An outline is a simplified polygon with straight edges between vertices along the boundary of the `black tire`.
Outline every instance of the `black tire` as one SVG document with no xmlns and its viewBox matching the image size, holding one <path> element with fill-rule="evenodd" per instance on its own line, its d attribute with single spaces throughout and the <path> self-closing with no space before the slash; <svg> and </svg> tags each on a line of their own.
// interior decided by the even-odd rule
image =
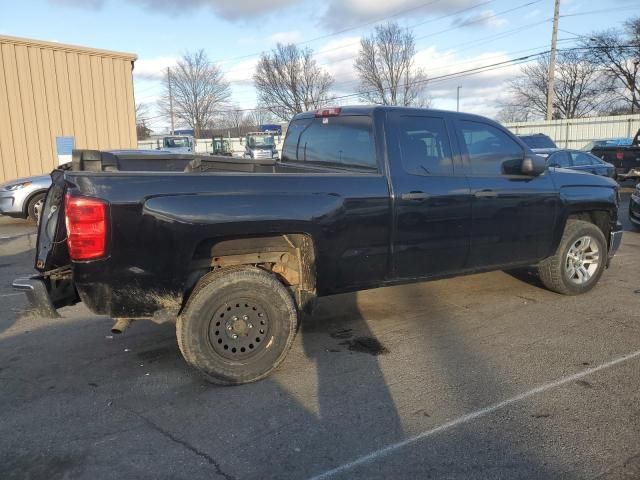
<svg viewBox="0 0 640 480">
<path fill-rule="evenodd" d="M 38 224 L 39 220 L 37 210 L 37 206 L 40 205 L 39 211 L 42 212 L 44 205 L 44 201 L 46 196 L 46 192 L 42 192 L 35 195 L 30 199 L 27 208 L 27 217 L 32 223 Z"/>
<path fill-rule="evenodd" d="M 596 285 L 606 266 L 607 260 L 607 243 L 603 232 L 595 225 L 589 222 L 570 218 L 567 223 L 560 243 L 554 255 L 542 261 L 538 266 L 538 270 L 541 281 L 549 290 L 566 295 L 576 295 L 588 292 Z M 587 281 L 579 284 L 571 280 L 567 267 L 569 250 L 583 237 L 590 237 L 592 242 L 596 242 L 599 254 L 599 260 L 597 266 Z"/>
<path fill-rule="evenodd" d="M 267 376 L 281 364 L 291 347 L 297 330 L 298 316 L 292 296 L 284 285 L 273 275 L 254 267 L 240 267 L 220 270 L 206 275 L 198 282 L 177 322 L 176 329 L 178 345 L 187 363 L 198 370 L 212 383 L 227 385 L 243 384 L 259 380 Z"/>
</svg>

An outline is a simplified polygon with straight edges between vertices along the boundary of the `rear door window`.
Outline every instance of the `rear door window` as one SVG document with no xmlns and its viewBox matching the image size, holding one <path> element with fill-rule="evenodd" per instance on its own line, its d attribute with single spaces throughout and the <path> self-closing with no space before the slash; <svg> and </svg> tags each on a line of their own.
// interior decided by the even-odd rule
<svg viewBox="0 0 640 480">
<path fill-rule="evenodd" d="M 515 170 L 524 157 L 524 151 L 518 143 L 503 131 L 491 125 L 480 122 L 462 120 L 458 122 L 461 141 L 466 150 L 470 165 L 471 174 L 475 176 L 497 176 Z"/>
<path fill-rule="evenodd" d="M 407 173 L 417 175 L 427 175 L 440 176 L 453 174 L 453 165 L 450 144 L 445 124 L 444 119 L 436 117 L 410 116 L 400 116 L 398 123 L 398 134 L 403 168 Z"/>
<path fill-rule="evenodd" d="M 577 152 L 572 152 L 571 155 L 573 162 L 574 166 L 589 166 L 594 164 L 593 158 L 589 155 L 585 153 Z"/>
<path fill-rule="evenodd" d="M 568 152 L 559 152 L 552 154 L 549 158 L 548 164 L 551 166 L 555 166 L 564 168 L 568 168 L 573 166 L 572 162 L 571 157 Z"/>
<path fill-rule="evenodd" d="M 283 149 L 283 161 L 293 161 L 305 163 L 338 167 L 351 167 L 369 170 L 377 170 L 372 123 L 371 118 L 367 116 L 338 116 L 334 117 L 313 118 L 301 132 L 294 157 L 292 150 L 293 146 L 291 141 L 286 154 Z"/>
</svg>

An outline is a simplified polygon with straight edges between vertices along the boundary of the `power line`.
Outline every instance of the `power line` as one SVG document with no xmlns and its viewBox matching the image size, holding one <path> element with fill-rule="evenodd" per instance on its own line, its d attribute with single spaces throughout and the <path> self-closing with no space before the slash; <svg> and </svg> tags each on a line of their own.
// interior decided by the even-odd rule
<svg viewBox="0 0 640 480">
<path fill-rule="evenodd" d="M 406 27 L 410 29 L 457 15 L 463 13 L 465 13 L 485 5 L 495 2 L 497 0 L 486 0 L 471 6 L 460 9 L 454 12 L 413 24 Z M 314 51 L 314 55 L 330 52 L 350 47 L 359 44 L 359 39 L 358 41 L 334 47 L 322 49 Z M 263 55 L 264 51 L 227 59 L 212 61 L 215 64 L 225 63 L 235 60 L 256 57 Z M 293 43 L 293 45 L 298 46 L 317 40 L 319 38 L 326 38 L 339 34 L 335 33 L 312 39 L 303 42 Z M 225 74 L 246 72 L 252 70 L 246 68 L 236 69 L 232 68 L 221 73 Z M 368 22 L 368 24 L 378 23 L 385 20 L 406 12 L 403 12 L 384 17 L 372 22 Z M 473 23 L 478 23 L 476 21 L 453 27 L 438 33 L 465 27 Z M 541 2 L 543 0 L 536 0 L 525 5 L 507 10 L 512 11 L 532 4 Z M 497 16 L 505 12 L 498 12 L 480 20 L 484 20 Z M 423 7 L 435 2 L 432 1 L 422 5 Z M 420 7 L 415 7 L 407 10 L 414 10 Z M 328 65 L 326 62 L 319 65 Z M 349 56 L 348 58 L 353 58 L 353 56 Z M 362 27 L 354 27 L 353 29 Z"/>
<path fill-rule="evenodd" d="M 415 37 L 415 41 L 435 36 L 486 21 L 492 18 L 534 5 L 541 2 L 543 0 L 534 0 L 523 4 L 470 21 L 466 22 L 435 32 L 426 35 Z M 485 5 L 496 0 L 489 0 L 460 10 L 455 12 L 409 26 L 406 28 L 411 29 L 419 26 L 463 13 Z M 316 51 L 313 55 L 317 55 L 346 48 L 359 44 L 359 39 L 358 41 Z M 347 55 L 345 57 L 322 63 L 318 63 L 318 66 L 326 66 L 351 59 L 355 59 L 355 55 Z M 242 73 L 254 71 L 253 69 L 247 68 L 236 69 L 232 68 L 222 73 L 226 75 L 233 73 Z"/>
<path fill-rule="evenodd" d="M 606 9 L 601 9 L 588 11 L 569 14 L 560 15 L 560 18 L 571 17 L 581 16 L 602 13 L 611 13 L 611 7 Z M 617 6 L 618 9 L 622 9 L 628 6 L 637 6 L 637 3 L 633 3 L 629 4 L 621 4 Z"/>
<path fill-rule="evenodd" d="M 332 33 L 320 36 L 300 42 L 294 43 L 297 46 L 305 45 L 316 41 L 340 35 L 344 33 L 371 25 L 423 8 L 442 1 L 443 0 L 434 0 L 406 9 L 400 10 L 395 13 L 388 15 L 351 27 L 346 28 Z M 263 51 L 216 61 L 212 63 L 225 63 L 232 61 L 244 59 L 259 56 L 263 53 Z M 490 3 L 496 0 L 490 0 L 483 3 Z"/>
<path fill-rule="evenodd" d="M 451 49 L 467 46 L 472 44 L 474 46 L 485 44 L 497 39 L 502 38 L 519 33 L 526 29 L 551 21 L 551 19 L 548 19 L 536 22 L 513 29 L 506 32 L 503 32 L 478 39 L 479 41 L 468 42 L 463 42 L 448 48 Z M 332 87 L 341 86 L 360 82 L 358 80 L 350 80 L 346 81 L 333 83 Z M 334 64 L 355 58 L 353 56 L 349 56 L 342 59 L 338 59 L 332 62 Z M 456 65 L 462 65 L 466 63 L 472 63 L 477 60 L 468 60 L 470 61 L 456 63 Z M 536 50 L 541 47 L 530 48 L 522 51 L 531 50 Z M 489 42 L 482 42 L 482 40 L 489 40 Z M 444 68 L 448 68 L 451 66 L 443 67 Z"/>
<path fill-rule="evenodd" d="M 495 70 L 525 63 L 533 59 L 549 53 L 549 50 L 544 50 L 535 53 L 520 57 L 460 71 L 429 78 L 427 79 L 410 82 L 406 82 L 398 86 L 400 88 L 417 85 L 425 83 L 431 83 L 460 78 L 480 73 L 484 73 Z M 358 92 L 332 97 L 332 101 L 362 96 L 364 94 L 377 92 L 375 90 Z M 263 106 L 258 108 L 237 109 L 229 110 L 218 110 L 214 113 L 228 113 L 236 111 L 250 111 L 263 110 L 276 107 L 274 106 Z M 558 49 L 559 52 L 590 49 L 594 47 L 573 47 L 565 49 Z"/>
</svg>

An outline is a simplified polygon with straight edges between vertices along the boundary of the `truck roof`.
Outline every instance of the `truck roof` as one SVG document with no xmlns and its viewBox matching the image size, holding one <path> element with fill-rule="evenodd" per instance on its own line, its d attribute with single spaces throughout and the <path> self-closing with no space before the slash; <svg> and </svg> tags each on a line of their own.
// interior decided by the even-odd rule
<svg viewBox="0 0 640 480">
<path fill-rule="evenodd" d="M 490 119 L 478 115 L 447 110 L 442 110 L 425 108 L 394 106 L 378 105 L 347 105 L 349 106 L 326 107 L 326 109 L 335 108 L 340 108 L 340 115 L 362 115 L 373 116 L 375 111 L 399 111 L 441 114 L 454 115 L 471 119 L 480 119 L 494 123 L 497 123 Z M 315 117 L 316 110 L 296 114 L 290 121 L 299 119 Z"/>
</svg>

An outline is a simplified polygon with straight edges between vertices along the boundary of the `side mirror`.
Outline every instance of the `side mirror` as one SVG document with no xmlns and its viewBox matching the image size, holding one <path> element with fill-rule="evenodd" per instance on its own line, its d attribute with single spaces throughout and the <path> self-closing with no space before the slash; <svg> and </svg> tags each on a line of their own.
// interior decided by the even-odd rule
<svg viewBox="0 0 640 480">
<path fill-rule="evenodd" d="M 545 170 L 546 166 L 546 162 L 544 158 L 535 155 L 533 156 L 528 156 L 523 159 L 521 166 L 521 170 L 522 174 L 526 175 L 535 176 L 542 174 Z"/>
</svg>

